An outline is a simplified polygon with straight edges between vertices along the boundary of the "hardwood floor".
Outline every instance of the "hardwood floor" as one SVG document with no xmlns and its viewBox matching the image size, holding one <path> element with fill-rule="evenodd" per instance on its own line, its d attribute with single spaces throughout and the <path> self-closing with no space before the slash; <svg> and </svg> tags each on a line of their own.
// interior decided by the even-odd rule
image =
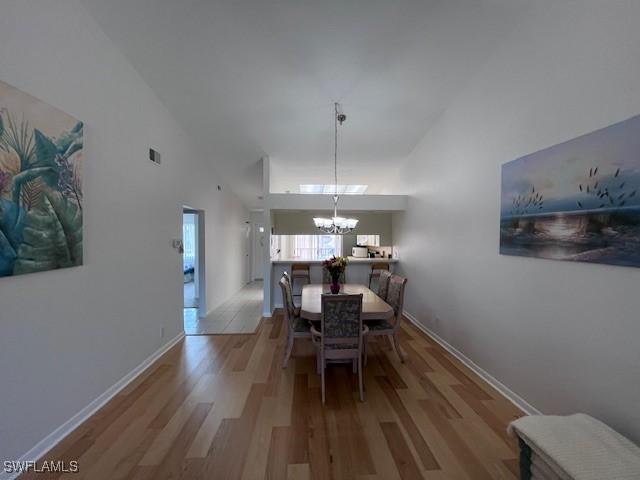
<svg viewBox="0 0 640 480">
<path fill-rule="evenodd" d="M 330 366 L 327 373 L 327 404 L 323 409 L 320 399 L 320 386 L 310 342 L 297 341 L 288 369 L 281 368 L 286 333 L 281 316 L 263 320 L 255 335 L 188 336 L 46 456 L 47 460 L 79 460 L 79 474 L 24 475 L 20 478 L 119 479 L 381 479 L 517 479 L 516 442 L 505 434 L 506 424 L 523 413 L 410 323 L 403 324 L 401 342 L 409 358 L 401 365 L 386 341 L 372 341 L 365 377 L 366 402 L 358 402 L 357 379 L 349 366 Z"/>
</svg>

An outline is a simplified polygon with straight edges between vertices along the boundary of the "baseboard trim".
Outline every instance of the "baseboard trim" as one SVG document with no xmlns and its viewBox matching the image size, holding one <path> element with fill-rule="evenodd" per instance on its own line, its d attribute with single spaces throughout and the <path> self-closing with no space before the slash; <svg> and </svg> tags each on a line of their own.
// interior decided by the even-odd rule
<svg viewBox="0 0 640 480">
<path fill-rule="evenodd" d="M 407 311 L 403 311 L 404 316 L 415 326 L 424 333 L 435 341 L 479 376 L 517 407 L 528 415 L 541 415 L 541 412 L 512 390 L 482 368 L 434 332 L 430 330 L 420 322 L 411 314 Z"/>
<path fill-rule="evenodd" d="M 148 357 L 141 363 L 126 375 L 59 427 L 39 442 L 18 460 L 22 462 L 42 459 L 42 457 L 65 438 L 80 425 L 88 419 L 141 374 L 158 359 L 185 337 L 184 331 L 182 332 Z M 20 473 L 8 473 L 0 472 L 0 480 L 12 480 L 18 477 Z"/>
<path fill-rule="evenodd" d="M 277 306 L 269 313 L 265 313 L 263 314 L 263 318 L 271 318 L 276 316 L 280 313 L 281 313 L 283 308 L 282 305 L 281 306 Z"/>
</svg>

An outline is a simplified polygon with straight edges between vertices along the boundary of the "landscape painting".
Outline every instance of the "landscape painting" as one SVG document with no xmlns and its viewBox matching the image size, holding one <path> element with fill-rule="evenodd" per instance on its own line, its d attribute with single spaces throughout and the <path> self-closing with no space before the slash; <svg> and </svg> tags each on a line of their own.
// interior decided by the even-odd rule
<svg viewBox="0 0 640 480">
<path fill-rule="evenodd" d="M 81 265 L 83 261 L 83 190 L 82 186 L 83 158 L 83 124 L 71 116 L 7 84 L 0 81 L 0 277 L 4 277 Z"/>
<path fill-rule="evenodd" d="M 630 119 L 505 164 L 502 168 L 500 254 L 536 257 L 550 259 L 640 267 L 640 115 Z"/>
</svg>

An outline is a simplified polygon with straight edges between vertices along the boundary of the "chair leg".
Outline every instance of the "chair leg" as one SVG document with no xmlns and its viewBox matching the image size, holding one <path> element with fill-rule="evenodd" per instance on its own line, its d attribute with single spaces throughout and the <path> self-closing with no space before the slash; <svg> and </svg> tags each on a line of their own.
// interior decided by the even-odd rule
<svg viewBox="0 0 640 480">
<path fill-rule="evenodd" d="M 358 359 L 354 358 L 352 360 L 352 373 L 355 374 L 357 373 L 357 360 Z"/>
<path fill-rule="evenodd" d="M 398 337 L 397 333 L 390 336 L 392 341 L 393 348 L 402 363 L 404 363 L 405 359 L 404 354 L 401 348 Z"/>
<path fill-rule="evenodd" d="M 288 364 L 288 361 L 291 355 L 293 346 L 294 339 L 293 334 L 289 331 L 287 343 L 287 348 L 285 354 L 282 368 L 286 368 Z"/>
<path fill-rule="evenodd" d="M 318 351 L 316 351 L 316 366 L 317 374 L 320 375 L 321 373 L 321 361 L 320 352 Z"/>
<path fill-rule="evenodd" d="M 368 355 L 367 344 L 367 336 L 364 336 L 363 341 L 363 348 L 364 366 L 368 365 L 367 364 Z"/>
<path fill-rule="evenodd" d="M 323 355 L 321 355 L 321 383 L 322 401 L 323 406 L 325 403 L 325 364 Z"/>
<path fill-rule="evenodd" d="M 360 401 L 363 402 L 364 400 L 363 373 L 362 358 L 362 357 L 363 356 L 359 356 L 358 361 L 358 371 L 359 383 Z"/>
</svg>

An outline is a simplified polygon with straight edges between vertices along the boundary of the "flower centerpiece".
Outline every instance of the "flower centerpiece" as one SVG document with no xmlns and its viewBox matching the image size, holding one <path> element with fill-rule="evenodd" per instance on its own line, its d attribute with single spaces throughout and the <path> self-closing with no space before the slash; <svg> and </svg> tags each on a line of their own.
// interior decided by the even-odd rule
<svg viewBox="0 0 640 480">
<path fill-rule="evenodd" d="M 323 261 L 322 265 L 327 271 L 331 277 L 332 281 L 330 287 L 331 293 L 335 294 L 339 293 L 340 289 L 339 281 L 340 277 L 345 270 L 348 261 L 347 257 L 337 257 L 333 256 L 332 258 Z"/>
</svg>

